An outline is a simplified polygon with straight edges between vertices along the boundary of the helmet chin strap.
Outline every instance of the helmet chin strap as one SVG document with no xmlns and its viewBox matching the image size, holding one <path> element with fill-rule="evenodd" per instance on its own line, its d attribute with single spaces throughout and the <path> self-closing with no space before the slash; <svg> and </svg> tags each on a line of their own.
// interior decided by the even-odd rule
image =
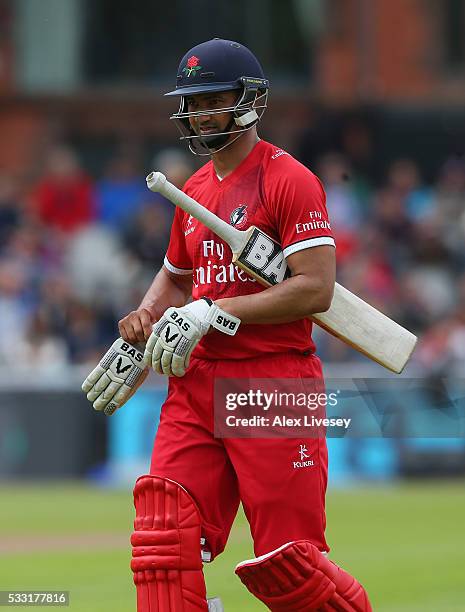
<svg viewBox="0 0 465 612">
<path fill-rule="evenodd" d="M 245 134 L 247 130 L 241 130 L 238 133 L 229 131 L 237 122 L 234 116 L 224 129 L 225 133 L 215 135 L 198 137 L 189 139 L 189 149 L 193 154 L 201 156 L 208 156 L 217 153 L 231 145 L 243 135 Z M 235 137 L 229 140 L 230 136 L 235 133 L 236 133 Z"/>
<path fill-rule="evenodd" d="M 201 138 L 191 139 L 189 143 L 189 148 L 192 153 L 198 156 L 210 156 L 214 154 L 218 153 L 226 148 L 232 144 L 247 132 L 242 130 L 241 132 L 237 133 L 235 137 L 230 140 L 225 142 L 222 146 L 218 145 L 213 149 L 210 144 L 209 146 L 203 143 Z M 223 135 L 220 137 L 232 135 L 233 133 L 229 134 Z"/>
<path fill-rule="evenodd" d="M 231 128 L 235 125 L 234 117 L 230 117 L 232 118 L 224 129 L 224 133 L 219 135 L 203 136 L 200 139 L 203 145 L 213 152 L 223 147 L 227 142 L 230 137 L 230 132 Z"/>
</svg>

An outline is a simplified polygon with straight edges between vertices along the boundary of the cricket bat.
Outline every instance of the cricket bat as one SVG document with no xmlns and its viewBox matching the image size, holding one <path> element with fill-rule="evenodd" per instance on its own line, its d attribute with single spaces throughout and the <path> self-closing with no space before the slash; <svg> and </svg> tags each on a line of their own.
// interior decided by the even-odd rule
<svg viewBox="0 0 465 612">
<path fill-rule="evenodd" d="M 416 336 L 336 282 L 332 302 L 328 311 L 311 315 L 311 320 L 330 333 L 369 358 L 395 373 L 402 372 L 412 353 L 417 340 Z M 286 279 L 290 274 L 280 245 L 254 225 L 244 231 L 236 229 L 169 182 L 161 172 L 152 172 L 146 178 L 148 189 L 159 193 L 209 228 L 229 245 L 233 255 L 232 262 L 264 286 L 271 286 Z"/>
</svg>

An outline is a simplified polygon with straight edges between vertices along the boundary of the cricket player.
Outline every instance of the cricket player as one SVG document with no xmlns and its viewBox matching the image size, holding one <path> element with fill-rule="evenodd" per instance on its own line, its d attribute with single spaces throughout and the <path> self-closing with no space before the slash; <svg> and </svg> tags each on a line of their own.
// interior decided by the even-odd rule
<svg viewBox="0 0 465 612">
<path fill-rule="evenodd" d="M 372 610 L 366 592 L 358 581 L 328 559 L 325 535 L 325 496 L 327 481 L 327 451 L 324 437 L 302 438 L 214 438 L 214 386 L 216 378 L 267 379 L 289 378 L 322 381 L 322 367 L 311 337 L 312 323 L 305 317 L 329 309 L 335 281 L 335 246 L 326 209 L 324 189 L 316 176 L 283 150 L 259 138 L 256 127 L 266 107 L 269 84 L 256 57 L 243 44 L 217 38 L 191 48 L 180 61 L 175 89 L 165 95 L 179 98 L 179 110 L 172 117 L 193 154 L 206 156 L 209 161 L 186 182 L 183 191 L 240 230 L 255 225 L 281 244 L 292 277 L 266 289 L 232 264 L 230 248 L 210 230 L 177 208 L 163 268 L 158 272 L 139 307 L 119 322 L 120 337 L 82 386 L 95 407 L 111 415 L 140 385 L 150 367 L 170 379 L 153 450 L 150 474 L 137 479 L 134 491 L 136 514 L 132 562 L 139 612 L 181 612 L 220 609 L 219 602 L 207 602 L 201 559 L 213 559 L 224 550 L 240 501 L 250 524 L 256 558 L 239 563 L 235 571 L 249 591 L 273 611 L 341 610 L 363 612 Z"/>
</svg>

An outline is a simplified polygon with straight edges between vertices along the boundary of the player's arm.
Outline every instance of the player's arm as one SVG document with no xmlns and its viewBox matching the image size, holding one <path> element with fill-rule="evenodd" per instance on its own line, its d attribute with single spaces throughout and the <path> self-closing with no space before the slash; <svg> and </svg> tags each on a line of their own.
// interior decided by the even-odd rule
<svg viewBox="0 0 465 612">
<path fill-rule="evenodd" d="M 186 275 L 172 273 L 164 265 L 157 274 L 138 308 L 119 321 L 118 327 L 122 338 L 131 344 L 144 343 L 150 336 L 152 332 L 152 326 L 163 314 L 169 307 L 174 306 L 178 307 L 183 306 L 191 295 L 192 285 L 192 278 L 190 274 Z"/>
<path fill-rule="evenodd" d="M 287 256 L 287 262 L 292 274 L 290 278 L 259 293 L 215 300 L 216 304 L 224 310 L 240 319 L 243 324 L 274 324 L 290 322 L 304 318 L 315 313 L 324 312 L 330 307 L 334 289 L 335 279 L 335 248 L 326 244 L 302 250 Z"/>
<path fill-rule="evenodd" d="M 213 302 L 207 297 L 193 302 L 183 308 L 169 308 L 153 327 L 153 331 L 147 342 L 144 355 L 144 362 L 160 374 L 183 376 L 187 370 L 192 352 L 202 337 L 214 328 L 228 335 L 234 335 L 242 323 L 282 323 L 301 319 L 315 312 L 320 312 L 328 309 L 331 303 L 335 280 L 335 263 L 334 248 L 328 245 L 308 248 L 289 255 L 288 262 L 294 276 L 283 282 L 257 294 L 220 299 Z"/>
</svg>

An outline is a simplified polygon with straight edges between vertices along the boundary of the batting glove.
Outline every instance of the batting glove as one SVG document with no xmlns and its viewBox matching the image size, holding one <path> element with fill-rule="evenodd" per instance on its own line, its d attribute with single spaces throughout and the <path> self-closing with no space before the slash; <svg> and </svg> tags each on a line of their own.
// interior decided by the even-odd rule
<svg viewBox="0 0 465 612">
<path fill-rule="evenodd" d="M 103 357 L 97 366 L 87 377 L 82 385 L 82 389 L 87 395 L 87 399 L 92 403 L 95 410 L 102 411 L 109 417 L 120 407 L 132 396 L 148 375 L 149 370 L 144 364 L 142 352 L 137 348 L 124 341 L 122 338 L 118 338 Z"/>
<path fill-rule="evenodd" d="M 144 355 L 144 360 L 147 365 L 152 367 L 157 373 L 182 377 L 188 368 L 191 354 L 193 350 L 203 336 L 213 327 L 231 336 L 235 334 L 240 324 L 240 319 L 223 311 L 208 298 L 202 298 L 181 308 L 169 307 L 158 322 L 153 325 L 153 331 L 147 342 Z"/>
</svg>

